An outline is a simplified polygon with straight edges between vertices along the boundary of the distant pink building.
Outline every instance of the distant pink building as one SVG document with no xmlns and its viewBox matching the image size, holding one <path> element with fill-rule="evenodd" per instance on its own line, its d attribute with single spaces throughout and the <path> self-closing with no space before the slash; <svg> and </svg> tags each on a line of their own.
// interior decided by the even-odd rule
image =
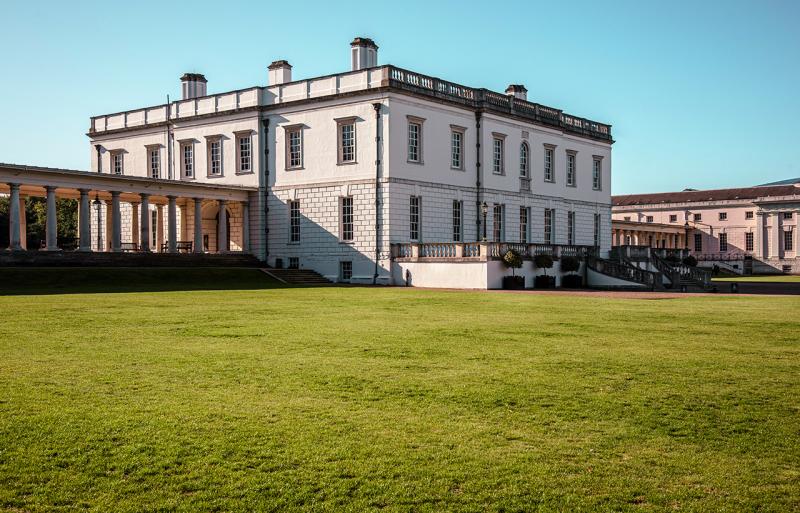
<svg viewBox="0 0 800 513">
<path fill-rule="evenodd" d="M 612 197 L 612 246 L 639 245 L 663 248 L 687 248 L 703 265 L 710 266 L 715 264 L 739 273 L 787 273 L 800 274 L 800 238 L 797 233 L 800 210 L 800 183 L 792 183 L 744 188 L 629 195 Z"/>
</svg>

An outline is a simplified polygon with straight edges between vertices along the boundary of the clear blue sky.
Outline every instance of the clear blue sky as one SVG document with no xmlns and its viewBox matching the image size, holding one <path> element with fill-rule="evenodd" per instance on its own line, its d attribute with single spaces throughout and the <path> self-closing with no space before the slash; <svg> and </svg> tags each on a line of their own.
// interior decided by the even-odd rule
<svg viewBox="0 0 800 513">
<path fill-rule="evenodd" d="M 289 59 L 296 79 L 348 70 L 350 41 L 356 34 L 374 38 L 380 47 L 379 60 L 475 87 L 504 90 L 508 83 L 525 83 L 530 100 L 614 125 L 613 194 L 747 185 L 800 176 L 800 4 L 797 0 L 721 1 L 494 2 L 397 1 L 391 2 L 172 2 L 47 2 L 5 0 L 2 9 L 0 96 L 0 161 L 82 169 L 89 166 L 88 116 L 157 104 L 180 95 L 178 76 L 187 71 L 203 72 L 211 93 L 266 83 L 266 67 L 273 59 Z"/>
</svg>

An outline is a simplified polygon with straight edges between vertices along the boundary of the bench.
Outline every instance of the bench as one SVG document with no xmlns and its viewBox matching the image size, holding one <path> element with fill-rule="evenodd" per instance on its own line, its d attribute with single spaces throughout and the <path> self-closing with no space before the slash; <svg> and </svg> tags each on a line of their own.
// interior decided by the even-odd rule
<svg viewBox="0 0 800 513">
<path fill-rule="evenodd" d="M 121 251 L 126 252 L 135 252 L 140 250 L 139 246 L 137 243 L 133 242 L 122 242 L 121 241 L 120 246 Z"/>
<path fill-rule="evenodd" d="M 176 252 L 191 253 L 193 249 L 193 241 L 176 241 Z M 169 242 L 164 242 L 161 246 L 161 252 L 169 252 Z"/>
</svg>

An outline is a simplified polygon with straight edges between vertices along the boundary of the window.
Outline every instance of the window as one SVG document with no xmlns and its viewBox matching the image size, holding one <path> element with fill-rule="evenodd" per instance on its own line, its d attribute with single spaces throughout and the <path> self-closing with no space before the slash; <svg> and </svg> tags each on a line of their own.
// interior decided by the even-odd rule
<svg viewBox="0 0 800 513">
<path fill-rule="evenodd" d="M 193 178 L 194 174 L 194 165 L 193 144 L 189 142 L 185 143 L 181 143 L 181 169 L 182 175 L 186 178 Z"/>
<path fill-rule="evenodd" d="M 785 219 L 792 219 L 793 217 L 793 213 L 791 212 L 783 212 L 782 214 L 782 218 Z"/>
<path fill-rule="evenodd" d="M 695 233 L 694 236 L 694 251 L 700 253 L 698 252 L 702 252 L 702 234 L 700 233 Z"/>
<path fill-rule="evenodd" d="M 522 206 L 524 207 L 520 207 L 519 230 L 519 241 L 524 244 L 527 244 L 529 241 L 529 228 L 530 208 Z"/>
<path fill-rule="evenodd" d="M 529 178 L 529 147 L 527 143 L 523 142 L 520 147 L 520 177 L 525 178 Z"/>
<path fill-rule="evenodd" d="M 751 232 L 746 232 L 745 235 L 745 250 L 749 252 L 755 251 L 754 250 L 754 234 Z"/>
<path fill-rule="evenodd" d="M 793 232 L 789 230 L 787 230 L 783 232 L 784 238 L 783 236 L 784 244 L 784 251 L 792 251 L 794 250 L 793 245 Z"/>
<path fill-rule="evenodd" d="M 493 239 L 495 242 L 499 242 L 503 241 L 504 237 L 504 205 L 500 204 L 495 204 L 493 207 Z"/>
<path fill-rule="evenodd" d="M 601 246 L 601 214 L 594 214 L 594 238 L 593 236 L 594 246 Z"/>
<path fill-rule="evenodd" d="M 158 210 L 151 210 L 150 215 L 150 246 L 151 250 L 156 251 L 158 250 L 157 245 L 158 215 Z"/>
<path fill-rule="evenodd" d="M 292 243 L 300 243 L 300 201 L 289 201 L 290 234 L 289 241 Z"/>
<path fill-rule="evenodd" d="M 727 219 L 727 213 L 725 212 L 719 212 L 719 221 L 726 221 Z"/>
<path fill-rule="evenodd" d="M 410 229 L 409 236 L 410 240 L 415 241 L 420 240 L 420 206 L 421 200 L 419 196 L 411 196 L 409 204 L 409 213 Z"/>
<path fill-rule="evenodd" d="M 120 150 L 111 154 L 112 164 L 112 170 L 115 175 L 123 175 L 123 154 Z"/>
<path fill-rule="evenodd" d="M 408 145 L 407 161 L 413 163 L 422 163 L 422 124 L 424 120 L 413 117 L 408 117 Z"/>
<path fill-rule="evenodd" d="M 352 241 L 354 237 L 353 208 L 353 198 L 349 196 L 347 197 L 342 197 L 340 201 L 340 236 L 342 241 Z"/>
<path fill-rule="evenodd" d="M 745 219 L 748 220 L 752 220 L 754 217 L 754 212 L 752 211 L 746 211 L 745 214 Z"/>
<path fill-rule="evenodd" d="M 555 225 L 554 226 L 555 217 L 555 213 L 554 209 L 545 208 L 544 213 L 544 240 L 545 244 L 552 244 L 554 239 Z"/>
<path fill-rule="evenodd" d="M 340 281 L 347 282 L 351 281 L 352 275 L 352 261 L 341 261 L 339 268 L 339 277 Z"/>
<path fill-rule="evenodd" d="M 545 146 L 544 155 L 544 180 L 548 182 L 554 182 L 553 166 L 554 162 L 554 147 L 550 146 Z"/>
<path fill-rule="evenodd" d="M 576 154 L 573 152 L 567 152 L 566 184 L 568 186 L 576 186 Z"/>
<path fill-rule="evenodd" d="M 494 174 L 504 174 L 504 140 L 505 136 L 501 134 L 494 134 L 493 141 L 493 165 L 492 169 Z"/>
<path fill-rule="evenodd" d="M 294 126 L 286 127 L 286 169 L 301 169 L 303 164 L 302 147 L 302 127 L 297 125 Z"/>
<path fill-rule="evenodd" d="M 727 233 L 724 233 L 724 232 L 719 234 L 719 251 L 722 252 L 728 252 L 728 248 Z"/>
<path fill-rule="evenodd" d="M 575 245 L 575 211 L 568 211 L 567 216 L 567 245 Z"/>
<path fill-rule="evenodd" d="M 654 221 L 654 217 L 652 216 L 646 216 L 646 222 L 649 223 L 653 223 Z"/>
<path fill-rule="evenodd" d="M 452 213 L 453 241 L 456 242 L 461 242 L 463 237 L 462 228 L 462 223 L 463 205 L 462 201 L 454 200 L 453 203 Z"/>
<path fill-rule="evenodd" d="M 702 221 L 702 214 L 698 213 L 694 213 L 696 214 L 693 214 L 693 219 L 695 222 L 699 222 Z"/>
<path fill-rule="evenodd" d="M 451 169 L 463 170 L 463 159 L 464 129 L 459 127 L 452 127 L 451 136 Z"/>
<path fill-rule="evenodd" d="M 245 133 L 236 134 L 237 162 L 237 173 L 243 174 L 252 172 L 252 138 L 250 132 Z"/>
<path fill-rule="evenodd" d="M 670 223 L 674 223 L 677 222 L 677 215 L 675 214 L 671 214 L 669 217 L 669 221 Z"/>
<path fill-rule="evenodd" d="M 592 186 L 594 190 L 601 190 L 602 186 L 602 157 L 595 157 L 593 161 L 592 180 Z"/>
<path fill-rule="evenodd" d="M 288 268 L 291 269 L 299 269 L 299 257 L 289 257 L 288 262 Z"/>
<path fill-rule="evenodd" d="M 222 142 L 221 137 L 208 138 L 208 176 L 220 176 L 223 174 L 222 161 Z"/>
<path fill-rule="evenodd" d="M 149 147 L 148 150 L 148 156 L 149 174 L 150 178 L 157 179 L 160 177 L 160 149 L 157 147 Z"/>
<path fill-rule="evenodd" d="M 350 164 L 356 162 L 356 127 L 354 118 L 346 118 L 348 119 L 337 120 L 338 144 L 338 164 Z"/>
</svg>

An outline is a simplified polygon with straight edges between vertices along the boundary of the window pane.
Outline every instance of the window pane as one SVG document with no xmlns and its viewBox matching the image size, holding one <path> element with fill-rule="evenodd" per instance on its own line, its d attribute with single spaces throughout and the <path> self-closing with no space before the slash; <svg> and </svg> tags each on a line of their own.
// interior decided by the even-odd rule
<svg viewBox="0 0 800 513">
<path fill-rule="evenodd" d="M 355 124 L 343 124 L 340 128 L 341 132 L 340 134 L 341 146 L 340 150 L 341 154 L 341 162 L 355 162 Z"/>
<path fill-rule="evenodd" d="M 411 196 L 410 199 L 410 231 L 409 236 L 411 240 L 419 240 L 420 232 L 420 198 L 417 196 Z"/>
<path fill-rule="evenodd" d="M 341 233 L 342 231 L 342 240 L 347 241 L 353 241 L 353 197 L 342 197 L 342 216 L 341 220 L 342 226 Z"/>
</svg>

